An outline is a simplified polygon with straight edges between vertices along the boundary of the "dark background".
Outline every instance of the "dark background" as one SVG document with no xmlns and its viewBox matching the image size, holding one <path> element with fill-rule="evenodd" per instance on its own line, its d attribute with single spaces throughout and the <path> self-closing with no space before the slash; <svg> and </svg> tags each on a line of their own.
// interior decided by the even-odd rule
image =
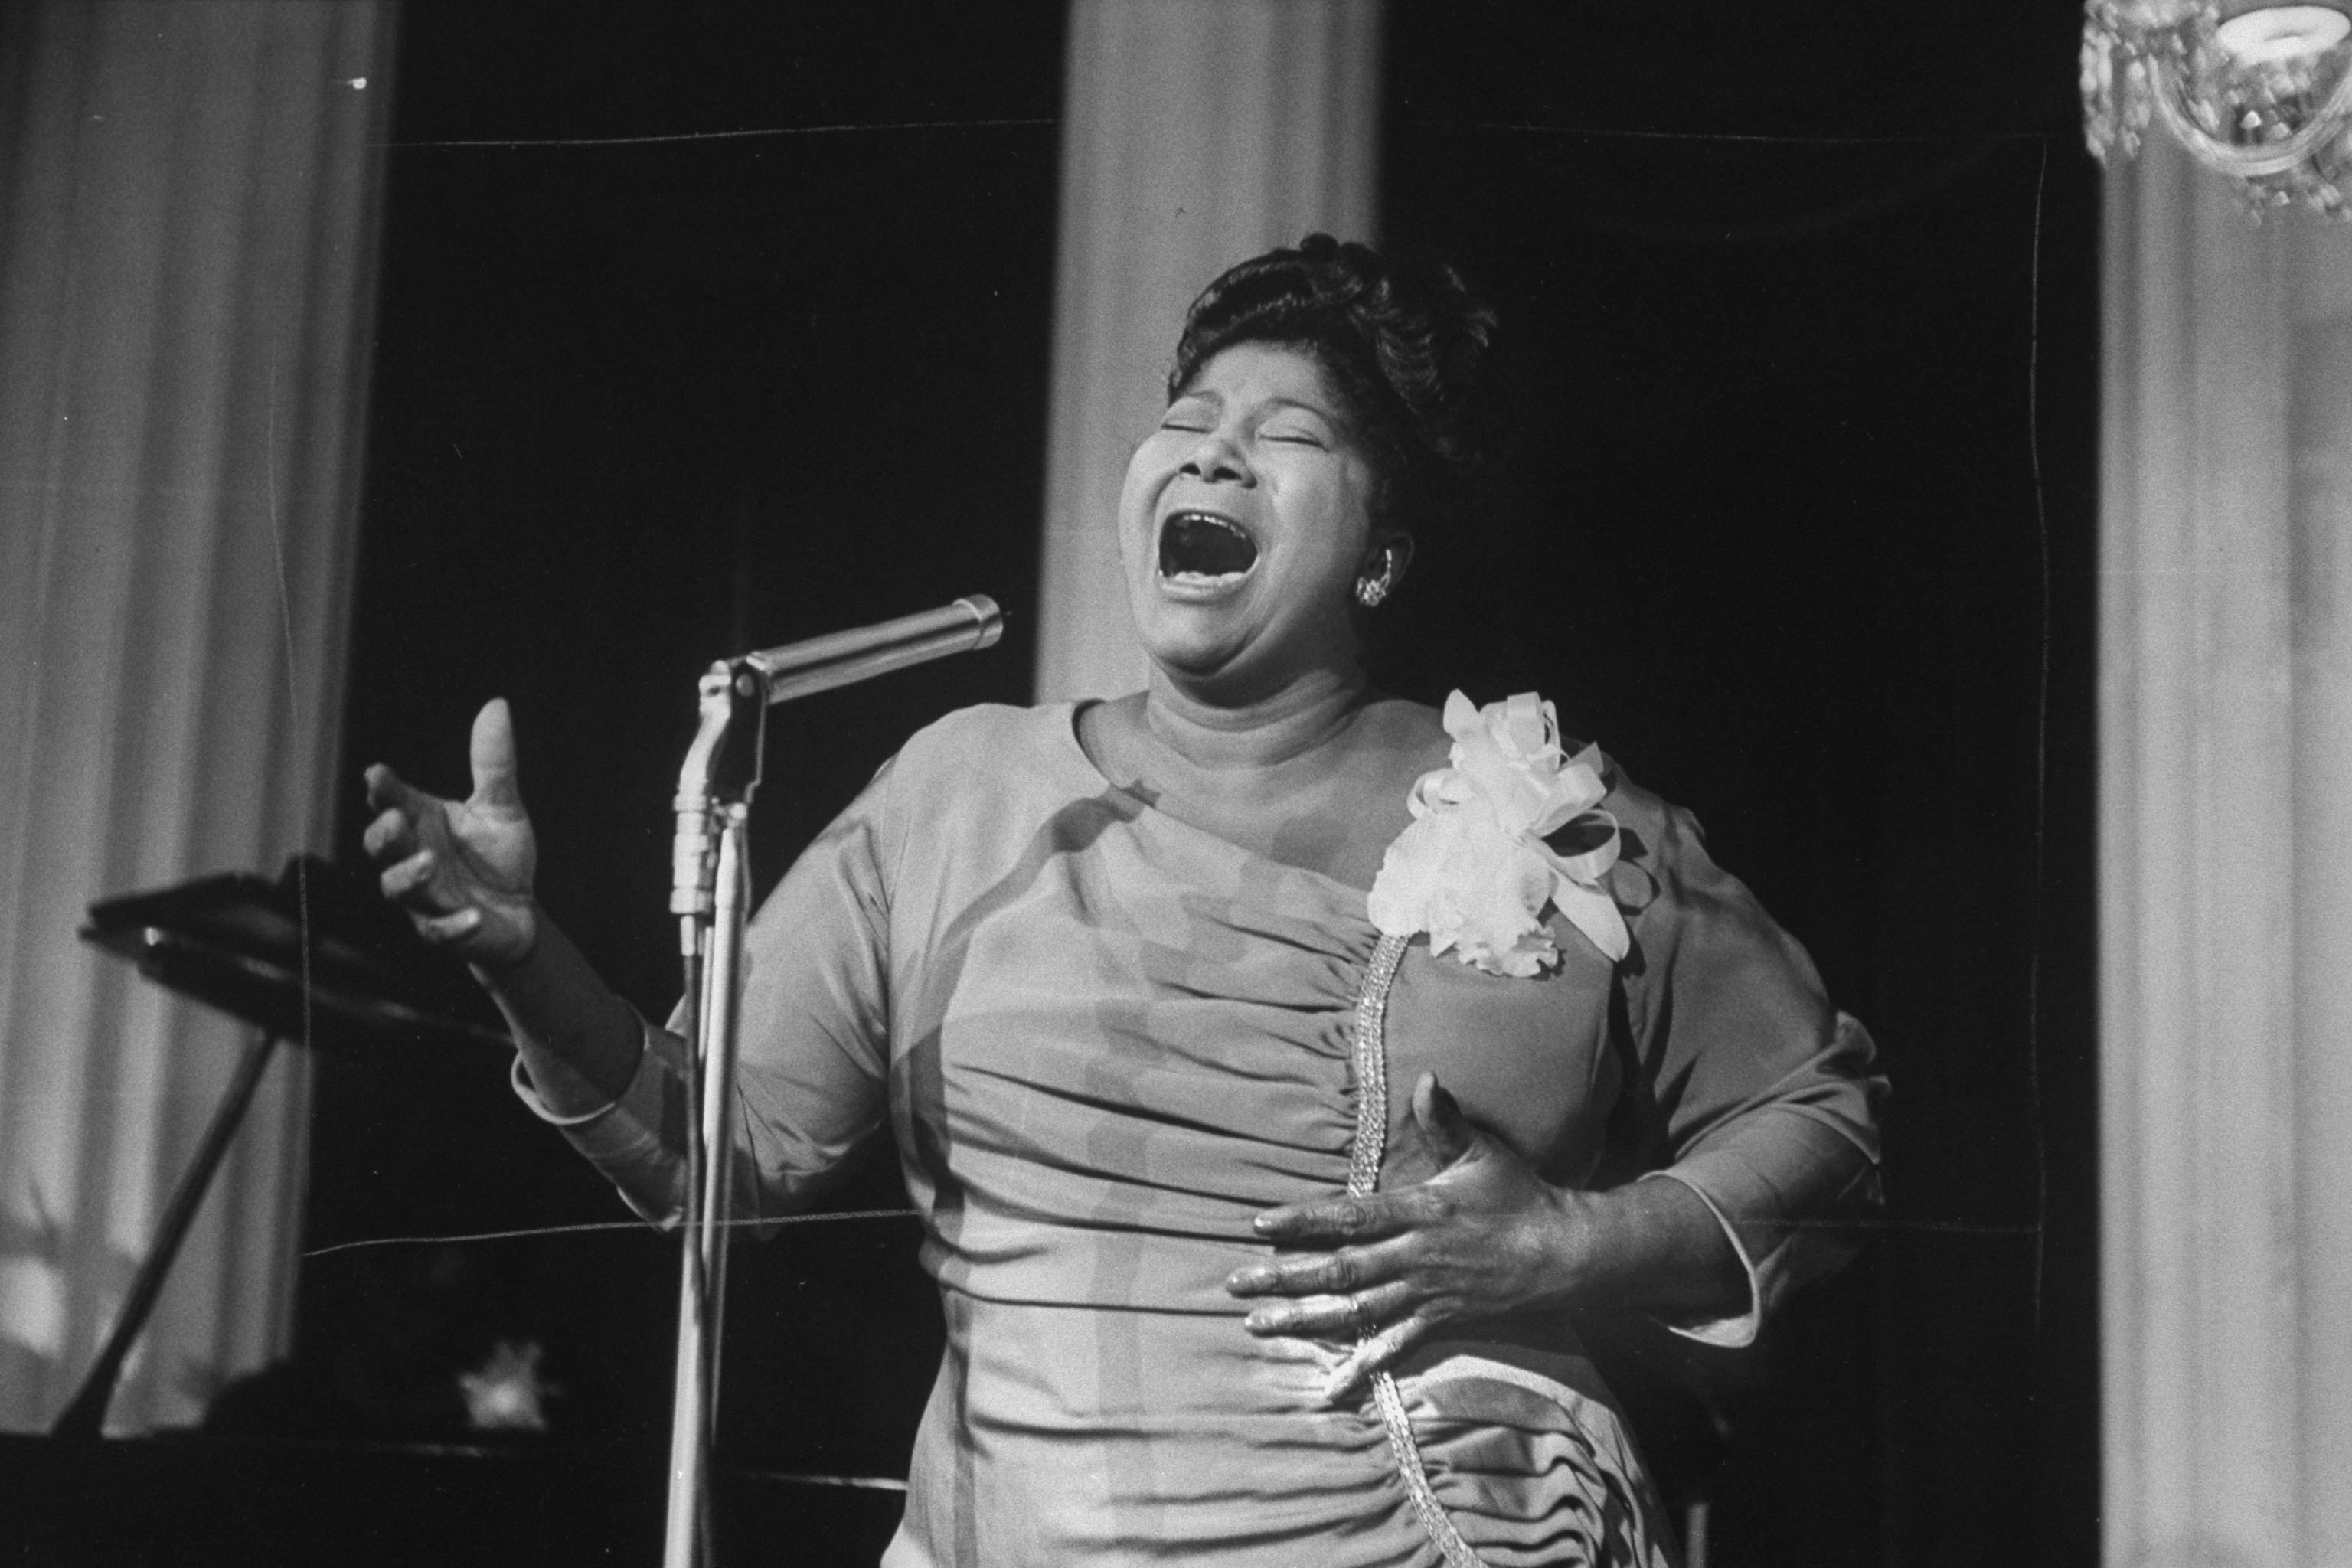
<svg viewBox="0 0 2352 1568">
<path fill-rule="evenodd" d="M 1654 1356 L 1626 1375 L 1694 1381 L 1732 1426 L 1712 1527 L 1717 1564 L 2087 1563 L 2095 1556 L 2090 668 L 2096 192 L 2077 136 L 2070 8 L 1693 4 L 1664 12 L 1455 3 L 1391 5 L 1381 208 L 1387 243 L 1454 259 L 1497 302 L 1514 332 L 1522 441 L 1508 504 L 1424 550 L 1387 666 L 1413 696 L 1541 689 L 1642 782 L 1699 813 L 1717 857 L 1753 884 L 1875 1034 L 1896 1092 L 1888 1129 L 1889 1225 L 1854 1267 L 1798 1300 L 1754 1352 Z M 667 894 L 668 803 L 698 669 L 716 656 L 990 592 L 1013 616 L 1001 649 L 777 710 L 755 837 L 762 888 L 911 729 L 957 704 L 1027 699 L 1049 342 L 1062 33 L 1060 6 L 860 4 L 761 7 L 409 5 L 399 56 L 348 742 L 343 855 L 356 861 L 358 768 L 374 759 L 461 792 L 467 721 L 488 695 L 513 700 L 550 906 L 625 995 L 658 1014 L 676 994 Z M 674 1252 L 649 1233 L 596 1230 L 482 1243 L 354 1249 L 305 1264 L 289 1395 L 247 1418 L 375 1436 L 461 1430 L 449 1380 L 500 1338 L 541 1340 L 558 1384 L 547 1445 L 656 1459 L 667 1422 Z M 906 1220 L 807 1226 L 736 1254 L 721 1446 L 732 1459 L 776 1469 L 899 1474 L 940 1338 Z M 610 1192 L 503 1090 L 501 1060 L 320 1064 L 308 1245 L 621 1218 Z M 881 1160 L 848 1205 L 900 1202 Z"/>
</svg>

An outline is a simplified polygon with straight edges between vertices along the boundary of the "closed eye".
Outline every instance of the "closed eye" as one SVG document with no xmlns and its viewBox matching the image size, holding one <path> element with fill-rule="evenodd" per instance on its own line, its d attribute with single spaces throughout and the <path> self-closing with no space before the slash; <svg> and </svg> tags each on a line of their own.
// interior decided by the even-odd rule
<svg viewBox="0 0 2352 1568">
<path fill-rule="evenodd" d="M 1160 422 L 1160 428 L 1202 434 L 1213 428 L 1216 419 L 1216 409 L 1206 400 L 1194 395 L 1178 399 L 1167 406 Z"/>
</svg>

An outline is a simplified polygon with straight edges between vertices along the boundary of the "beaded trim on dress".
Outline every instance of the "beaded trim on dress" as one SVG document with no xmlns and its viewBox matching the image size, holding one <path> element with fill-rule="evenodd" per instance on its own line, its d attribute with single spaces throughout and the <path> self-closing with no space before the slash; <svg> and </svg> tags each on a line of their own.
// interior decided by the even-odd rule
<svg viewBox="0 0 2352 1568">
<path fill-rule="evenodd" d="M 1358 1086 L 1356 1126 L 1351 1150 L 1348 1191 L 1352 1196 L 1367 1195 L 1375 1190 L 1385 1147 L 1388 1119 L 1384 1029 L 1388 995 L 1407 945 L 1405 936 L 1383 935 L 1374 949 L 1354 1013 L 1353 1050 Z M 1486 1568 L 1459 1533 L 1432 1489 L 1394 1376 L 1383 1368 L 1371 1375 L 1371 1387 L 1390 1446 L 1417 1516 L 1450 1568 Z"/>
</svg>

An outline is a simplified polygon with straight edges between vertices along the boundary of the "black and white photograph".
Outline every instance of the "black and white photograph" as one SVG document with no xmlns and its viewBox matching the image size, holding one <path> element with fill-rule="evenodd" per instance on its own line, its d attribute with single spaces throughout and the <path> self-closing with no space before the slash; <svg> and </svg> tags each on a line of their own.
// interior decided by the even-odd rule
<svg viewBox="0 0 2352 1568">
<path fill-rule="evenodd" d="M 0 9 L 0 1563 L 864 1568 L 2337 1568 L 2352 1562 L 2352 0 L 1592 5 L 1531 0 L 16 0 Z"/>
</svg>

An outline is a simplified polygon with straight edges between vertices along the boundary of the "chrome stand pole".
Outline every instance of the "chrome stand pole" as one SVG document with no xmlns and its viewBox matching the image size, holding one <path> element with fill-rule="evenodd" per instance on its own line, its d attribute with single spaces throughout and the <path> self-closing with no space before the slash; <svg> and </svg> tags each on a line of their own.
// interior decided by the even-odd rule
<svg viewBox="0 0 2352 1568">
<path fill-rule="evenodd" d="M 748 815 L 760 773 L 760 752 L 768 694 L 765 673 L 747 660 L 716 664 L 700 680 L 700 727 L 680 775 L 671 910 L 678 916 L 688 991 L 690 1087 L 698 1110 L 689 1129 L 664 1562 L 665 1568 L 708 1568 L 709 1562 L 710 1478 L 733 1161 L 730 1121 L 739 1024 L 742 941 L 749 914 Z"/>
</svg>

